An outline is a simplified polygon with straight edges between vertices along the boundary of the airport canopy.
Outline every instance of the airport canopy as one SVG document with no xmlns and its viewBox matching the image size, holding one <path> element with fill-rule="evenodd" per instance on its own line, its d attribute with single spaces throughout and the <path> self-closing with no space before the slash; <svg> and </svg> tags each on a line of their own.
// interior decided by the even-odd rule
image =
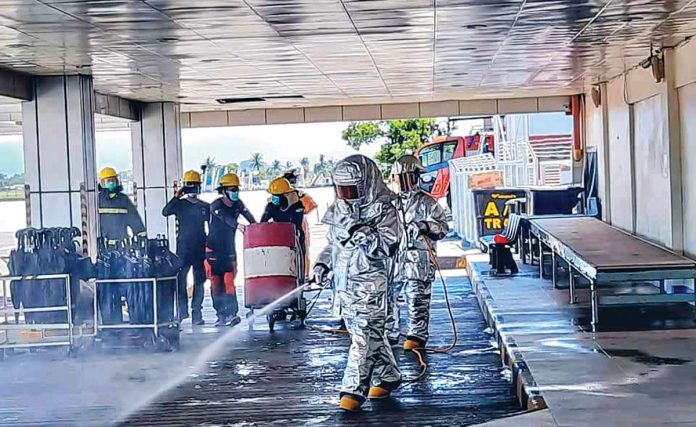
<svg viewBox="0 0 696 427">
<path fill-rule="evenodd" d="M 692 34 L 696 23 L 696 3 L 692 0 L 659 1 L 625 0 L 239 0 L 4 0 L 0 4 L 0 67 L 34 75 L 93 74 L 95 91 L 145 102 L 170 101 L 182 104 L 182 111 L 198 111 L 437 101 L 442 100 L 564 95 L 580 93 L 586 85 L 618 74 L 649 56 L 651 47 L 673 46 Z"/>
</svg>

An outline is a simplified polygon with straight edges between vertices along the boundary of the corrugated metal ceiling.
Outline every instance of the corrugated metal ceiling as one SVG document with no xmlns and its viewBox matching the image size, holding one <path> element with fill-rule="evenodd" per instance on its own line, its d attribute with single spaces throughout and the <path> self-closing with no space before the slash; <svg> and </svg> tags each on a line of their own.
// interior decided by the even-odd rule
<svg viewBox="0 0 696 427">
<path fill-rule="evenodd" d="M 0 66 L 35 74 L 93 73 L 96 91 L 144 101 L 178 101 L 187 111 L 217 108 L 251 108 L 433 100 L 497 96 L 501 93 L 547 95 L 577 92 L 587 78 L 617 73 L 648 55 L 650 43 L 671 45 L 695 33 L 696 3 L 692 0 L 657 1 L 639 0 L 176 0 L 1 0 L 0 5 Z M 272 99 L 264 102 L 218 106 L 215 98 L 282 96 L 302 95 L 304 99 Z"/>
</svg>

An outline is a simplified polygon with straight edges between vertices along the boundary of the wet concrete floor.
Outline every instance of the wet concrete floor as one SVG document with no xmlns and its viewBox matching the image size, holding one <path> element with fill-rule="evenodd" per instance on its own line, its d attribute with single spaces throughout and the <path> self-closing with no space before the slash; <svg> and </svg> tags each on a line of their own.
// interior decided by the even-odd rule
<svg viewBox="0 0 696 427">
<path fill-rule="evenodd" d="M 500 366 L 499 351 L 493 346 L 466 276 L 447 278 L 459 333 L 459 345 L 448 355 L 428 355 L 429 374 L 422 382 L 403 385 L 390 401 L 378 404 L 367 403 L 362 412 L 354 414 L 341 413 L 337 408 L 338 390 L 349 345 L 348 336 L 328 334 L 312 328 L 326 326 L 329 302 L 322 298 L 309 322 L 310 328 L 302 330 L 292 328 L 288 325 L 276 325 L 276 333 L 270 334 L 265 324 L 257 324 L 253 331 L 244 330 L 211 361 L 206 363 L 205 370 L 168 391 L 124 421 L 122 425 L 271 425 L 472 425 L 520 412 L 510 386 L 510 374 Z M 451 342 L 451 331 L 441 287 L 435 284 L 431 329 L 433 346 L 445 346 Z M 397 355 L 406 378 L 415 378 L 418 373 L 418 365 L 413 355 L 399 350 Z"/>
<path fill-rule="evenodd" d="M 170 353 L 155 353 L 141 349 L 102 351 L 87 348 L 71 358 L 59 350 L 40 350 L 36 353 L 18 352 L 0 363 L 0 426 L 55 425 L 59 426 L 146 425 L 267 425 L 271 424 L 326 425 L 390 424 L 395 425 L 469 425 L 488 421 L 519 412 L 512 393 L 509 373 L 500 366 L 498 351 L 493 345 L 463 269 L 445 271 L 459 331 L 459 344 L 449 355 L 428 355 L 429 375 L 423 382 L 404 385 L 395 395 L 394 400 L 381 405 L 366 404 L 364 412 L 344 415 L 337 409 L 339 385 L 349 345 L 348 336 L 327 334 L 314 329 L 296 330 L 285 324 L 277 324 L 272 335 L 264 322 L 257 323 L 251 332 L 245 322 L 233 330 L 213 328 L 214 313 L 206 297 L 204 314 L 207 325 L 193 328 L 188 321 L 183 324 L 180 351 Z M 451 332 L 441 288 L 436 283 L 432 311 L 432 346 L 443 347 L 451 342 Z M 316 327 L 327 326 L 329 302 L 323 295 L 309 322 Z M 397 352 L 405 377 L 414 378 L 419 367 L 413 355 Z M 218 347 L 211 360 L 206 361 L 212 347 Z M 239 286 L 240 302 L 244 289 Z"/>
<path fill-rule="evenodd" d="M 570 426 L 614 426 L 696 425 L 696 410 L 692 397 L 696 390 L 696 332 L 693 321 L 694 309 L 687 305 L 639 306 L 601 309 L 601 332 L 592 333 L 586 321 L 590 311 L 587 291 L 580 290 L 580 304 L 569 305 L 568 290 L 554 289 L 550 281 L 538 278 L 538 267 L 522 266 L 522 275 L 490 278 L 484 257 L 467 257 L 479 288 L 488 296 L 484 303 L 495 318 L 496 329 L 531 371 L 537 389 L 548 405 L 549 425 Z M 523 426 L 513 418 L 493 425 Z"/>
</svg>

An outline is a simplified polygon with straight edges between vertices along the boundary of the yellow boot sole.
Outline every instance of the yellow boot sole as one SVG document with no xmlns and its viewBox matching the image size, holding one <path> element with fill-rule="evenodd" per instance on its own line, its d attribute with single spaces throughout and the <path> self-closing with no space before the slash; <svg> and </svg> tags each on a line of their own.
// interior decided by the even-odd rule
<svg viewBox="0 0 696 427">
<path fill-rule="evenodd" d="M 339 405 L 340 409 L 350 412 L 354 412 L 359 410 L 362 404 L 361 402 L 354 398 L 348 395 L 344 395 L 346 396 L 341 397 Z"/>
<path fill-rule="evenodd" d="M 375 386 L 371 387 L 370 387 L 368 395 L 369 399 L 373 400 L 377 400 L 386 399 L 390 397 L 390 391 L 387 390 L 381 387 Z"/>
<path fill-rule="evenodd" d="M 422 344 L 418 342 L 413 340 L 408 339 L 404 342 L 403 347 L 404 351 L 411 351 L 413 350 L 422 348 Z"/>
</svg>

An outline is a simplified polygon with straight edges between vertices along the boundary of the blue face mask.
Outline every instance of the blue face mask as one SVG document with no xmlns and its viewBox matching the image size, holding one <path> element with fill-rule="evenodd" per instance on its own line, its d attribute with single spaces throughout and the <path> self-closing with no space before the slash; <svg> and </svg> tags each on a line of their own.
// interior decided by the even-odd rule
<svg viewBox="0 0 696 427">
<path fill-rule="evenodd" d="M 273 195 L 271 199 L 272 204 L 277 206 L 280 205 L 280 200 L 281 202 L 280 196 L 274 195 Z"/>
<path fill-rule="evenodd" d="M 113 181 L 109 181 L 111 182 L 106 183 L 106 187 L 109 192 L 115 192 L 118 186 L 118 183 Z"/>
<path fill-rule="evenodd" d="M 231 201 L 238 201 L 239 199 L 239 192 L 237 191 L 228 191 L 228 196 Z"/>
</svg>

